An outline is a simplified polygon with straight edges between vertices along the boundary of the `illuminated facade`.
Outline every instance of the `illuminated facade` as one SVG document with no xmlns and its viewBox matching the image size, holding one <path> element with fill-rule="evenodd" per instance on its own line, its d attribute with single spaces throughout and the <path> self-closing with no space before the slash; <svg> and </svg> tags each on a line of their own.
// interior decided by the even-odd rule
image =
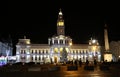
<svg viewBox="0 0 120 77">
<path fill-rule="evenodd" d="M 50 38 L 48 38 L 48 44 L 31 44 L 30 39 L 25 39 L 27 38 L 21 39 L 19 39 L 18 44 L 16 46 L 16 54 L 17 62 L 38 62 L 42 63 L 43 62 L 47 63 L 47 62 L 51 63 L 51 62 L 55 63 L 59 63 L 65 61 L 69 61 L 80 60 L 81 58 L 82 62 L 86 62 L 86 60 L 93 61 L 95 58 L 99 63 L 101 60 L 101 48 L 98 42 L 98 40 L 92 39 L 90 39 L 88 44 L 72 44 L 72 40 L 71 37 L 67 36 L 65 36 L 65 28 L 63 16 L 61 9 L 58 15 L 57 26 L 57 35 Z"/>
</svg>

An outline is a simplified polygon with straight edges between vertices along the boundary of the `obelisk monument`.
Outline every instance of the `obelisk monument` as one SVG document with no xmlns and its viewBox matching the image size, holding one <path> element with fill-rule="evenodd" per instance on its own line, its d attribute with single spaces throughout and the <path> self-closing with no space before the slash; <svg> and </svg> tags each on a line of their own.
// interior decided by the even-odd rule
<svg viewBox="0 0 120 77">
<path fill-rule="evenodd" d="M 104 36 L 105 48 L 104 57 L 104 61 L 110 62 L 111 60 L 112 62 L 112 55 L 109 48 L 109 41 L 108 36 L 107 25 L 105 24 L 104 32 Z"/>
</svg>

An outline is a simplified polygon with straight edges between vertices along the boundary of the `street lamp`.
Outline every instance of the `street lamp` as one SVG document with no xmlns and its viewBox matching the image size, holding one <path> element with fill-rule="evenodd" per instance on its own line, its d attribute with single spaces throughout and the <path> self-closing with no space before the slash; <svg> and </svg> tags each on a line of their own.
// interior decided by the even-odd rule
<svg viewBox="0 0 120 77">
<path fill-rule="evenodd" d="M 69 44 L 71 47 L 72 43 L 72 42 L 70 42 Z"/>
<path fill-rule="evenodd" d="M 120 62 L 120 54 L 118 57 L 118 62 Z"/>
<path fill-rule="evenodd" d="M 119 61 L 120 59 L 120 54 L 118 57 Z"/>
</svg>

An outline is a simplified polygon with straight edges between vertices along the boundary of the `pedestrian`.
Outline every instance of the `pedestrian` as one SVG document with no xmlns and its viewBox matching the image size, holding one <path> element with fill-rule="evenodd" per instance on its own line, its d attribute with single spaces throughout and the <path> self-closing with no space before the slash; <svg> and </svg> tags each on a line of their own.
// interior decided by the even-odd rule
<svg viewBox="0 0 120 77">
<path fill-rule="evenodd" d="M 96 67 L 97 63 L 96 59 L 94 59 L 94 60 L 94 64 Z"/>
<path fill-rule="evenodd" d="M 79 63 L 80 67 L 82 66 L 82 62 L 80 57 Z"/>
<path fill-rule="evenodd" d="M 88 59 L 87 58 L 86 63 L 87 67 L 89 63 Z"/>
</svg>

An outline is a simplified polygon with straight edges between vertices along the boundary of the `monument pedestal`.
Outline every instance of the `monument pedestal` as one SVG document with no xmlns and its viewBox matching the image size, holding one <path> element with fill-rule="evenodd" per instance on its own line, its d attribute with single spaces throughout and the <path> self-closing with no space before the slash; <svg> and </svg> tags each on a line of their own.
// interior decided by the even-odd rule
<svg viewBox="0 0 120 77">
<path fill-rule="evenodd" d="M 104 55 L 104 61 L 111 62 L 113 60 L 112 57 L 112 53 L 108 52 L 105 52 Z"/>
</svg>

